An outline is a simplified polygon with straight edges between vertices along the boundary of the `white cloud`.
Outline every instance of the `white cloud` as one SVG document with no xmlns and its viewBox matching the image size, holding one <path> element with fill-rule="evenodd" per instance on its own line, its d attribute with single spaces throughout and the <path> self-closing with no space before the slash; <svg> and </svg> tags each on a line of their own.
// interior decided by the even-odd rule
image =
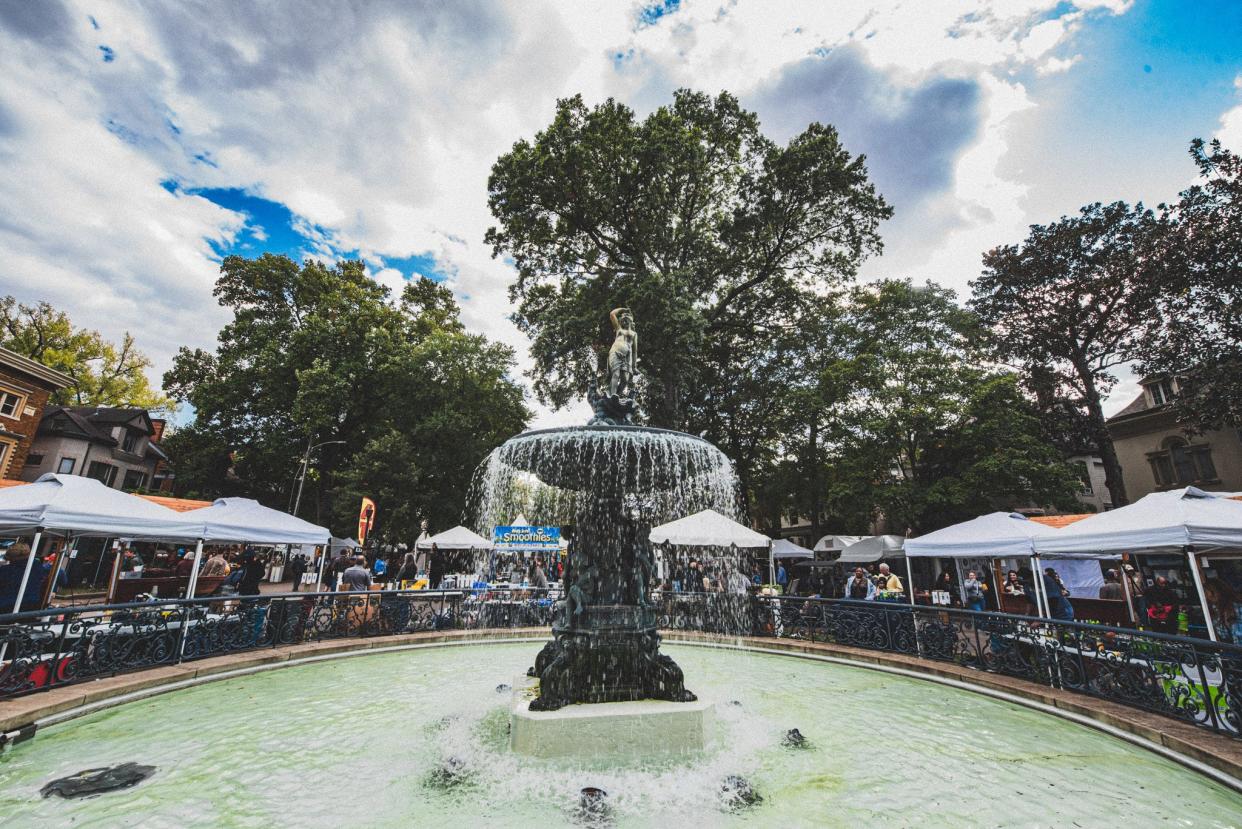
<svg viewBox="0 0 1242 829">
<path fill-rule="evenodd" d="M 982 90 L 976 123 L 937 193 L 922 202 L 889 244 L 890 257 L 868 271 L 891 273 L 894 265 L 959 286 L 977 270 L 979 252 L 1024 230 L 1023 185 L 1000 174 L 1014 114 L 1036 106 L 1014 72 L 1064 72 L 1078 59 L 1060 54 L 1075 29 L 1089 23 L 1092 11 L 1123 12 L 1126 2 L 1077 2 L 1067 14 L 1059 0 L 807 3 L 791 0 L 726 3 L 690 0 L 652 26 L 636 27 L 636 4 L 541 1 L 510 6 L 463 3 L 253 4 L 226 10 L 217 4 L 71 6 L 59 30 L 40 40 L 0 27 L 0 146 L 6 174 L 0 182 L 0 238 L 10 261 L 0 287 L 28 299 L 46 298 L 114 337 L 130 328 L 163 369 L 178 344 L 208 345 L 223 316 L 210 296 L 217 265 L 206 239 L 231 239 L 243 218 L 194 197 L 169 195 L 158 182 L 171 177 L 204 187 L 241 187 L 289 206 L 321 252 L 358 249 L 385 285 L 407 276 L 382 267 L 382 258 L 432 253 L 462 301 L 466 325 L 518 348 L 526 368 L 525 339 L 508 320 L 511 271 L 485 248 L 487 175 L 496 157 L 549 122 L 557 98 L 580 92 L 592 103 L 611 94 L 645 112 L 681 85 L 746 95 L 776 85 L 791 69 L 817 54 L 856 50 L 880 77 L 872 113 L 947 78 Z M 579 421 L 577 412 L 539 414 L 538 425 Z M 131 136 L 131 144 L 102 126 L 111 119 Z M 105 65 L 97 50 L 106 43 L 117 57 Z M 808 117 L 832 122 L 841 112 L 809 112 Z M 97 33 L 85 22 L 88 12 L 101 22 Z M 777 118 L 779 101 L 760 116 Z M 205 152 L 216 167 L 194 160 Z"/>
<path fill-rule="evenodd" d="M 1223 113 L 1220 119 L 1220 124 L 1215 136 L 1228 148 L 1236 152 L 1242 152 L 1242 102 L 1236 106 Z M 1242 93 L 1242 73 L 1235 78 L 1234 85 L 1235 89 Z"/>
</svg>

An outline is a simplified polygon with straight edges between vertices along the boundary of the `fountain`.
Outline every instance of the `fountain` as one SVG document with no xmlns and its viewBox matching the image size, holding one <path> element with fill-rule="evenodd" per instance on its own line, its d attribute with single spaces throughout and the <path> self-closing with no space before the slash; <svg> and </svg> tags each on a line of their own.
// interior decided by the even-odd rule
<svg viewBox="0 0 1242 829">
<path fill-rule="evenodd" d="M 574 712 L 573 741 L 563 721 L 532 716 L 573 705 L 657 701 L 676 704 L 694 703 L 697 697 L 686 688 L 682 669 L 659 649 L 656 613 L 647 601 L 657 575 L 649 534 L 653 525 L 708 508 L 733 516 L 737 505 L 736 481 L 727 457 L 708 442 L 688 434 L 633 425 L 637 335 L 629 309 L 615 309 L 611 315 L 617 338 L 608 357 L 608 375 L 587 392 L 595 414 L 588 425 L 524 433 L 507 441 L 484 462 L 478 485 L 477 528 L 484 533 L 519 512 L 565 528 L 570 539 L 563 600 L 557 609 L 552 638 L 538 655 L 528 675 L 538 683 L 532 699 L 529 685 L 515 690 L 513 745 L 518 751 L 533 745 L 580 743 L 593 718 L 606 720 L 598 735 L 601 741 L 613 740 L 618 715 L 633 729 L 640 715 L 661 734 L 677 735 L 673 748 L 700 743 L 709 706 L 678 707 L 604 708 Z M 533 722 L 542 722 L 538 737 L 527 739 Z M 549 740 L 547 734 L 564 732 L 564 738 Z M 672 720 L 686 720 L 680 730 Z"/>
</svg>

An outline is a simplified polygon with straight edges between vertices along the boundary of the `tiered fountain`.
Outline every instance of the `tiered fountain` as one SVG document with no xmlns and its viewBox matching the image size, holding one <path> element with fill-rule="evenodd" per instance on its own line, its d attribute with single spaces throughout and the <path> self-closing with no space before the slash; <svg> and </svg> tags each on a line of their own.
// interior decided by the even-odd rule
<svg viewBox="0 0 1242 829">
<path fill-rule="evenodd" d="M 570 542 L 563 601 L 558 606 L 551 639 L 538 655 L 528 677 L 535 681 L 517 688 L 511 726 L 511 743 L 515 750 L 544 754 L 597 753 L 626 734 L 658 754 L 702 747 L 711 709 L 686 688 L 681 668 L 659 650 L 656 613 L 647 600 L 657 574 L 649 536 L 651 526 L 707 508 L 734 515 L 737 504 L 736 480 L 728 459 L 710 443 L 689 434 L 632 425 L 637 336 L 628 309 L 616 309 L 611 315 L 617 336 L 609 354 L 607 379 L 587 392 L 596 414 L 587 426 L 529 432 L 513 438 L 494 451 L 483 467 L 477 522 L 484 531 L 520 512 L 569 529 Z M 548 714 L 568 706 L 579 706 L 561 716 Z"/>
</svg>

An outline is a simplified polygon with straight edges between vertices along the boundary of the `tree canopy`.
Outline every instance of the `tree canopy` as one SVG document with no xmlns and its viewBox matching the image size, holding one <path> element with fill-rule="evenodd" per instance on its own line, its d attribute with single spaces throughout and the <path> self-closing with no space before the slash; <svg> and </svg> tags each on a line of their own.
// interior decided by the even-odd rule
<svg viewBox="0 0 1242 829">
<path fill-rule="evenodd" d="M 501 441 L 524 428 L 528 415 L 521 388 L 511 380 L 512 349 L 464 332 L 451 291 L 424 277 L 410 282 L 398 298 L 368 276 L 361 262 L 349 261 L 330 266 L 312 260 L 300 265 L 286 257 L 266 254 L 256 259 L 226 257 L 214 293 L 222 305 L 233 311 L 233 320 L 221 330 L 216 352 L 182 349 L 164 380 L 168 392 L 194 406 L 195 419 L 167 440 L 183 489 L 206 493 L 244 493 L 285 510 L 290 506 L 293 481 L 308 446 L 323 444 L 312 456 L 301 516 L 352 533 L 360 496 L 371 496 L 379 505 L 375 536 L 395 540 L 413 540 L 423 519 L 441 528 L 458 524 L 474 467 Z"/>
<path fill-rule="evenodd" d="M 489 202 L 497 223 L 486 235 L 495 255 L 511 258 L 518 275 L 510 290 L 518 326 L 531 337 L 537 395 L 555 407 L 581 396 L 596 375 L 611 338 L 606 311 L 623 304 L 633 309 L 641 335 L 639 401 L 650 424 L 703 434 L 733 457 L 745 482 L 771 440 L 774 378 L 790 374 L 798 331 L 817 314 L 831 288 L 853 277 L 864 258 L 880 251 L 879 224 L 892 213 L 868 179 L 863 157 L 850 155 L 831 126 L 812 124 L 782 147 L 762 135 L 757 117 L 726 92 L 715 97 L 680 89 L 671 102 L 642 119 L 614 100 L 589 108 L 579 96 L 560 101 L 553 122 L 531 140 L 521 140 L 495 163 L 489 182 Z"/>
<path fill-rule="evenodd" d="M 985 254 L 983 274 L 972 284 L 974 295 L 970 305 L 993 331 L 997 355 L 1018 364 L 1025 374 L 1035 379 L 1046 404 L 1059 400 L 1064 413 L 1076 412 L 1080 425 L 1068 428 L 1090 437 L 1103 462 L 1107 486 L 1116 507 L 1128 503 L 1119 463 L 1105 421 L 1101 402 L 1117 381 L 1115 369 L 1138 359 L 1144 346 L 1144 329 L 1154 312 L 1157 288 L 1147 276 L 1154 242 L 1158 237 L 1158 221 L 1149 209 L 1119 202 L 1084 206 L 1078 214 L 1047 225 L 1033 225 L 1023 244 L 1001 246 Z"/>
<path fill-rule="evenodd" d="M 125 332 L 119 345 L 106 341 L 99 332 L 74 326 L 68 315 L 45 302 L 28 305 L 19 302 L 12 296 L 0 297 L 0 345 L 72 377 L 73 385 L 54 393 L 50 402 L 59 405 L 124 407 L 138 407 L 156 411 L 170 409 L 171 401 L 152 387 L 146 371 L 153 363 L 135 347 L 133 336 Z"/>
<path fill-rule="evenodd" d="M 1180 419 L 1189 429 L 1204 430 L 1242 423 L 1242 158 L 1215 141 L 1209 144 L 1196 139 L 1189 148 L 1200 175 L 1199 181 L 1181 194 L 1179 201 L 1165 209 L 1159 258 L 1148 276 L 1159 285 L 1155 311 L 1144 328 L 1143 348 L 1139 355 L 1140 370 L 1148 374 L 1180 377 L 1180 390 L 1173 403 Z"/>
</svg>

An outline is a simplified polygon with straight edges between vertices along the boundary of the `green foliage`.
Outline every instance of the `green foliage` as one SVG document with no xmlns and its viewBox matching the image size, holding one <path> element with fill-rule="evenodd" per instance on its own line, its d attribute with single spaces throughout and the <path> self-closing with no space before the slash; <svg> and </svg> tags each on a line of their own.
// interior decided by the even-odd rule
<svg viewBox="0 0 1242 829">
<path fill-rule="evenodd" d="M 387 289 L 368 277 L 360 261 L 330 266 L 311 261 L 300 266 L 286 257 L 266 254 L 256 259 L 225 258 L 215 294 L 235 315 L 220 333 L 216 353 L 182 349 L 164 380 L 169 393 L 194 405 L 196 420 L 168 440 L 180 484 L 198 492 L 243 492 L 279 508 L 289 508 L 291 488 L 307 446 L 332 441 L 314 451 L 301 515 L 331 525 L 339 534 L 353 533 L 360 499 L 365 494 L 378 502 L 377 538 L 411 541 L 423 518 L 442 528 L 458 522 L 473 469 L 494 446 L 523 427 L 529 415 L 520 388 L 511 381 L 512 350 L 464 333 L 451 291 L 427 279 L 412 281 L 394 302 Z"/>
<path fill-rule="evenodd" d="M 825 423 L 833 453 L 828 508 L 850 529 L 864 529 L 865 519 L 881 514 L 892 530 L 925 532 L 990 511 L 1028 505 L 1070 507 L 1079 484 L 1075 473 L 1048 439 L 1033 406 L 1021 392 L 1014 375 L 985 368 L 981 325 L 974 314 L 955 305 L 952 292 L 933 285 L 918 287 L 907 281 L 891 280 L 857 288 L 851 293 L 837 333 L 840 357 L 824 368 L 823 388 L 829 391 L 832 410 Z"/>
<path fill-rule="evenodd" d="M 749 491 L 760 469 L 771 462 L 781 382 L 797 373 L 799 331 L 813 323 L 832 287 L 853 277 L 862 259 L 880 250 L 878 226 L 892 212 L 868 180 L 863 158 L 849 155 L 832 127 L 814 123 L 782 148 L 761 134 L 757 118 L 726 92 L 716 97 L 680 90 L 671 102 L 640 121 L 630 109 L 612 100 L 590 109 L 579 96 L 560 101 L 553 122 L 531 141 L 521 140 L 492 167 L 489 203 L 498 224 L 486 234 L 496 256 L 510 256 L 518 272 L 511 290 L 517 325 L 531 337 L 539 397 L 556 407 L 581 397 L 598 372 L 612 337 L 606 311 L 623 304 L 633 308 L 640 334 L 638 398 L 650 424 L 700 433 L 732 456 Z"/>
<path fill-rule="evenodd" d="M 1193 141 L 1190 154 L 1199 170 L 1200 181 L 1182 193 L 1178 202 L 1164 210 L 1162 246 L 1149 278 L 1160 286 L 1156 310 L 1144 328 L 1144 346 L 1139 356 L 1141 371 L 1150 374 L 1182 377 L 1179 394 L 1174 403 L 1179 419 L 1190 429 L 1204 430 L 1242 423 L 1242 158 L 1215 142 Z"/>
<path fill-rule="evenodd" d="M 139 407 L 158 412 L 171 409 L 171 401 L 152 387 L 146 373 L 152 362 L 135 347 L 132 335 L 125 333 L 119 346 L 104 339 L 98 332 L 74 326 L 67 314 L 42 301 L 32 306 L 18 303 L 13 296 L 0 297 L 0 345 L 72 377 L 73 385 L 54 393 L 51 403 L 61 405 L 123 407 Z"/>
<path fill-rule="evenodd" d="M 1079 214 L 1045 226 L 1033 225 L 1024 244 L 1002 246 L 984 255 L 984 274 L 974 284 L 971 306 L 992 329 L 997 356 L 1019 364 L 1027 375 L 1035 378 L 1046 403 L 1058 400 L 1064 413 L 1077 412 L 1067 423 L 1067 430 L 1088 436 L 1100 453 L 1113 503 L 1119 507 L 1127 503 L 1121 472 L 1102 409 L 1102 399 L 1116 383 L 1115 368 L 1138 359 L 1144 347 L 1144 326 L 1153 315 L 1159 286 L 1146 276 L 1159 234 L 1159 222 L 1148 209 L 1119 202 L 1084 206 Z"/>
</svg>

